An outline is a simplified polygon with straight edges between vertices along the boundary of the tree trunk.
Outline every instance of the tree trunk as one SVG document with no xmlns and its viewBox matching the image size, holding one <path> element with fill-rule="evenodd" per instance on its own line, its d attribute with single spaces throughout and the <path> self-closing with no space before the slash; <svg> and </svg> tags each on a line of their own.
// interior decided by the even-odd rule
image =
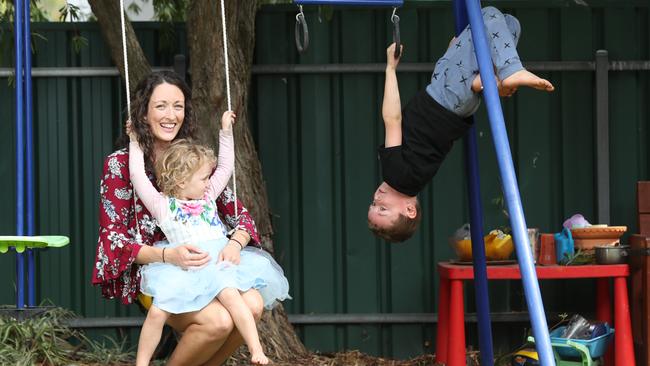
<svg viewBox="0 0 650 366">
<path fill-rule="evenodd" d="M 231 99 L 232 108 L 238 117 L 234 128 L 237 184 L 238 196 L 250 212 L 255 220 L 265 248 L 272 251 L 272 229 L 268 204 L 268 199 L 262 175 L 261 166 L 250 130 L 248 118 L 248 92 L 251 80 L 251 71 L 255 38 L 255 16 L 258 5 L 255 0 L 226 0 L 225 4 Z M 187 25 L 189 53 L 189 65 L 192 82 L 193 103 L 197 119 L 206 133 L 202 134 L 207 143 L 214 145 L 218 139 L 219 122 L 222 113 L 228 109 L 227 100 L 220 1 L 196 0 L 190 3 L 187 16 Z M 269 357 L 278 361 L 306 353 L 305 348 L 299 340 L 290 324 L 281 305 L 271 312 L 266 312 L 258 328 L 262 342 Z M 241 353 L 245 347 L 241 347 L 235 358 L 240 360 L 246 356 Z"/>
<path fill-rule="evenodd" d="M 227 0 L 225 4 L 232 108 L 238 116 L 234 129 L 237 183 L 238 195 L 254 218 L 266 248 L 272 250 L 271 240 L 272 230 L 265 187 L 262 178 L 261 168 L 248 123 L 248 90 L 250 85 L 252 60 L 255 36 L 255 16 L 258 5 L 256 0 Z M 204 142 L 214 145 L 217 143 L 221 114 L 228 109 L 227 102 L 220 1 L 199 0 L 190 2 L 187 15 L 187 25 L 189 56 L 189 66 L 192 82 L 193 103 L 197 118 L 203 131 Z"/>
<path fill-rule="evenodd" d="M 120 12 L 119 1 L 93 0 L 89 0 L 89 4 L 100 26 L 103 37 L 110 49 L 112 58 L 119 70 L 123 81 L 125 79 L 123 49 L 122 46 L 122 32 L 120 18 Z M 136 37 L 132 26 L 125 14 L 125 22 L 126 38 L 128 54 L 127 54 L 129 70 L 130 91 L 133 92 L 138 82 L 151 72 L 151 68 Z"/>
<path fill-rule="evenodd" d="M 254 218 L 264 247 L 273 252 L 272 229 L 267 196 L 260 163 L 248 123 L 248 92 L 250 84 L 255 36 L 255 17 L 258 5 L 257 0 L 225 0 L 232 109 L 237 113 L 237 122 L 234 127 L 237 189 L 238 196 Z M 216 145 L 221 114 L 228 108 L 227 103 L 220 1 L 196 0 L 190 2 L 187 14 L 187 25 L 190 70 L 194 108 L 205 144 Z M 277 361 L 294 359 L 307 353 L 289 322 L 281 304 L 271 312 L 266 312 L 258 328 L 261 340 L 268 356 Z M 117 1 L 88 0 L 99 23 L 104 37 L 111 50 L 112 58 L 124 76 L 119 6 Z M 133 31 L 132 25 L 128 21 L 126 25 L 128 54 L 131 88 L 151 70 Z M 231 362 L 239 365 L 246 356 L 242 346 Z"/>
</svg>

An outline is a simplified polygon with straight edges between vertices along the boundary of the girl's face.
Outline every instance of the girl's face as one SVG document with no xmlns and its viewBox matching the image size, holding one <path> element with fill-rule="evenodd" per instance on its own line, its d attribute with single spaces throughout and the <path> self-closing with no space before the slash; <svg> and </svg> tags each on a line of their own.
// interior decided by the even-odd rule
<svg viewBox="0 0 650 366">
<path fill-rule="evenodd" d="M 164 83 L 155 87 L 149 100 L 146 120 L 149 125 L 155 144 L 166 143 L 170 143 L 177 135 L 183 123 L 185 114 L 185 98 L 181 89 L 172 84 Z"/>
<path fill-rule="evenodd" d="M 212 174 L 213 168 L 212 164 L 205 162 L 189 179 L 181 183 L 178 198 L 186 200 L 195 200 L 202 199 L 205 195 L 207 191 L 211 174 Z"/>
</svg>

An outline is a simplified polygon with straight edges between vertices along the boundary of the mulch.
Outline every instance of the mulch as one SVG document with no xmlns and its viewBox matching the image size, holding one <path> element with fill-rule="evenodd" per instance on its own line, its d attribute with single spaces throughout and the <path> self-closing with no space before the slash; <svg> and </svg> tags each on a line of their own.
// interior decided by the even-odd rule
<svg viewBox="0 0 650 366">
<path fill-rule="evenodd" d="M 315 354 L 297 355 L 296 357 L 283 360 L 275 360 L 272 365 L 281 366 L 301 366 L 305 365 L 316 366 L 436 366 L 434 365 L 443 366 L 439 363 L 435 363 L 435 355 L 424 355 L 408 360 L 393 360 L 370 356 L 357 351 L 349 351 L 333 354 Z M 244 359 L 232 359 L 226 364 L 230 366 L 246 364 Z"/>
</svg>

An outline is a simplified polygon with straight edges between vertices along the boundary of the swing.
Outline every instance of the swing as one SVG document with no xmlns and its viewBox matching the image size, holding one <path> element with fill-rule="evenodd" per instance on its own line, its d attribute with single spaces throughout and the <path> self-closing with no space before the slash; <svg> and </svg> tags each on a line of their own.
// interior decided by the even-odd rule
<svg viewBox="0 0 650 366">
<path fill-rule="evenodd" d="M 130 110 L 130 87 L 128 63 L 128 55 L 126 43 L 126 34 L 124 12 L 124 0 L 120 0 L 120 15 L 122 42 L 124 63 L 127 110 L 127 117 L 129 121 L 131 119 Z M 229 76 L 229 72 L 228 55 L 224 0 L 221 0 L 221 8 L 223 35 L 224 63 L 226 81 L 226 89 L 228 110 L 232 112 L 231 96 Z M 238 208 L 237 190 L 236 177 L 236 168 L 233 166 L 233 179 L 234 208 L 235 220 L 239 219 Z M 140 231 L 137 215 L 135 215 L 136 233 L 136 242 L 142 244 L 142 237 Z M 136 195 L 135 190 L 132 186 L 133 194 L 133 203 L 135 208 L 136 202 Z"/>
<path fill-rule="evenodd" d="M 303 5 L 341 5 L 364 6 L 380 6 L 384 7 L 393 6 L 393 11 L 390 19 L 393 25 L 393 41 L 396 45 L 395 52 L 395 58 L 399 57 L 401 48 L 399 23 L 400 19 L 396 12 L 398 7 L 403 6 L 403 0 L 316 0 L 294 0 L 294 2 L 299 8 L 299 12 L 296 16 L 295 33 L 294 32 L 296 47 L 300 53 L 304 53 L 308 47 L 309 43 L 309 35 L 307 23 L 303 11 Z"/>
</svg>

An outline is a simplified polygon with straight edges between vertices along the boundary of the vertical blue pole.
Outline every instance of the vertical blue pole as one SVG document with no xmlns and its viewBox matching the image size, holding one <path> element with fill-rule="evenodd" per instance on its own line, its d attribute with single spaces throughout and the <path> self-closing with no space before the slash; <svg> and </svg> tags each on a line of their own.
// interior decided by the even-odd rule
<svg viewBox="0 0 650 366">
<path fill-rule="evenodd" d="M 15 1 L 14 16 L 15 58 L 15 86 L 16 108 L 16 235 L 20 236 L 24 234 L 24 149 L 23 142 L 24 138 L 23 123 L 23 38 L 23 0 Z M 16 253 L 16 291 L 17 297 L 16 302 L 17 308 L 21 309 L 25 307 L 24 298 L 24 263 L 22 253 Z"/>
<path fill-rule="evenodd" d="M 475 299 L 477 309 L 481 365 L 492 366 L 494 361 L 488 288 L 485 247 L 483 236 L 482 208 L 481 204 L 479 170 L 475 124 L 474 123 L 465 136 L 464 142 L 468 180 L 468 192 L 470 207 L 470 221 L 474 275 Z M 457 36 L 464 30 L 468 23 L 467 10 L 463 1 L 454 0 L 453 5 L 455 20 L 455 31 Z"/>
<path fill-rule="evenodd" d="M 23 29 L 24 33 L 24 42 L 23 46 L 25 67 L 24 68 L 25 97 L 26 147 L 26 170 L 27 182 L 26 201 L 27 235 L 32 236 L 35 234 L 34 223 L 34 172 L 33 141 L 33 124 L 32 101 L 32 81 L 31 74 L 32 62 L 31 57 L 30 0 L 24 0 L 24 25 Z M 35 307 L 35 273 L 34 252 L 31 248 L 26 250 L 28 267 L 27 271 L 28 293 L 28 306 Z"/>
<path fill-rule="evenodd" d="M 486 104 L 503 187 L 505 200 L 510 217 L 510 223 L 513 231 L 519 265 L 522 277 L 523 285 L 537 348 L 542 366 L 555 366 L 541 295 L 530 248 L 525 221 L 506 130 L 495 79 L 492 62 L 485 32 L 479 1 L 475 0 L 465 0 L 480 71 L 483 87 L 483 94 Z"/>
</svg>

